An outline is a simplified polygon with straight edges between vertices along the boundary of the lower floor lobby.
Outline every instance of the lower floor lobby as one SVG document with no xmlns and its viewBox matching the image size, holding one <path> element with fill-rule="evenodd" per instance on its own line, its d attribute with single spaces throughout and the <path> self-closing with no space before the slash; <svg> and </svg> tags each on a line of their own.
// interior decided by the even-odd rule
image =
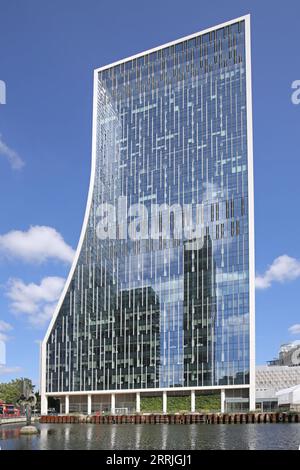
<svg viewBox="0 0 300 470">
<path fill-rule="evenodd" d="M 61 414 L 81 413 L 90 415 L 95 414 L 114 414 L 151 413 L 201 412 L 242 412 L 249 411 L 249 388 L 242 388 L 240 389 L 224 389 L 205 391 L 194 390 L 184 391 L 150 391 L 124 392 L 118 391 L 107 393 L 71 393 L 48 394 L 44 397 L 42 409 L 42 414 L 46 414 L 54 412 Z"/>
</svg>

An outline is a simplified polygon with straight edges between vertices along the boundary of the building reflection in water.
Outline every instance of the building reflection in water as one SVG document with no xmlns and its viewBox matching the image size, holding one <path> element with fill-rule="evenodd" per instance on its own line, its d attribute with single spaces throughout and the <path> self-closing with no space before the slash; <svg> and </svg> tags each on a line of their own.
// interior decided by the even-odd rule
<svg viewBox="0 0 300 470">
<path fill-rule="evenodd" d="M 140 449 L 141 435 L 142 429 L 143 429 L 141 425 L 136 425 L 135 434 L 135 447 L 136 449 Z"/>
<path fill-rule="evenodd" d="M 87 430 L 87 449 L 90 450 L 93 443 L 94 438 L 93 437 L 94 432 L 93 425 L 88 425 Z"/>
<path fill-rule="evenodd" d="M 162 450 L 166 450 L 167 448 L 168 433 L 169 429 L 169 425 L 168 424 L 166 425 L 162 425 L 162 433 L 161 440 L 162 444 L 161 448 Z"/>
<path fill-rule="evenodd" d="M 221 426 L 218 434 L 218 438 L 219 448 L 221 450 L 226 450 L 226 429 L 222 424 Z"/>
<path fill-rule="evenodd" d="M 111 448 L 114 449 L 116 448 L 116 438 L 117 430 L 118 426 L 116 425 L 114 425 L 110 427 L 111 435 Z"/>
<path fill-rule="evenodd" d="M 2 440 L 12 439 L 17 438 L 20 436 L 20 429 L 18 428 L 3 428 L 0 433 L 1 439 Z"/>
<path fill-rule="evenodd" d="M 196 448 L 196 441 L 197 433 L 197 429 L 195 425 L 191 425 L 189 428 L 189 434 L 190 446 L 191 450 L 192 450 Z"/>
</svg>

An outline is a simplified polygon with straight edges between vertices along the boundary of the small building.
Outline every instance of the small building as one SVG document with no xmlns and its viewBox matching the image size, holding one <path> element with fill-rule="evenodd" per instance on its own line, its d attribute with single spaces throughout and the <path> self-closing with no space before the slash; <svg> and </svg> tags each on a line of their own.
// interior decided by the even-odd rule
<svg viewBox="0 0 300 470">
<path fill-rule="evenodd" d="M 276 395 L 278 400 L 278 404 L 279 408 L 283 408 L 287 409 L 291 411 L 300 411 L 300 384 L 295 386 L 288 388 L 283 389 L 277 392 Z"/>
<path fill-rule="evenodd" d="M 291 343 L 282 344 L 279 350 L 278 357 L 268 362 L 268 366 L 289 366 L 291 367 L 300 366 L 300 343 L 298 340 Z"/>
<path fill-rule="evenodd" d="M 277 392 L 284 390 L 288 387 L 292 388 L 296 386 L 300 386 L 300 366 L 293 366 L 295 367 L 272 365 L 274 366 L 256 366 L 256 409 L 260 409 L 262 411 L 271 411 L 277 409 L 279 406 Z"/>
</svg>

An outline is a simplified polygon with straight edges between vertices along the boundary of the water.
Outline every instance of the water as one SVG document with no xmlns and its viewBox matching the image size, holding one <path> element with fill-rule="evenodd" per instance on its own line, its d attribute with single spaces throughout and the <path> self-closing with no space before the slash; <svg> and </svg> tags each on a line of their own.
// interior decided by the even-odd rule
<svg viewBox="0 0 300 470">
<path fill-rule="evenodd" d="M 185 449 L 189 450 L 206 449 L 210 450 L 219 449 L 227 450 L 234 449 L 267 449 L 298 450 L 300 443 L 300 424 L 294 423 L 284 424 L 258 424 L 214 425 L 198 424 L 184 425 L 152 424 L 133 425 L 129 424 L 115 425 L 73 424 L 37 424 L 40 431 L 39 436 L 19 436 L 20 425 L 0 425 L 0 445 L 2 450 L 25 450 L 38 449 L 42 450 L 75 449 L 88 449 L 123 450 L 127 449 L 168 450 Z"/>
</svg>

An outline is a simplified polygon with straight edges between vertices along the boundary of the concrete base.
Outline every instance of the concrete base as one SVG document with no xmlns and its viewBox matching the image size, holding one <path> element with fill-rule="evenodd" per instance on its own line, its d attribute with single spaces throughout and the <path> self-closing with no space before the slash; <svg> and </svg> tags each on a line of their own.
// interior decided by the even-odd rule
<svg viewBox="0 0 300 470">
<path fill-rule="evenodd" d="M 39 433 L 39 431 L 35 426 L 29 425 L 31 426 L 23 426 L 20 430 L 20 434 L 25 435 L 35 435 Z"/>
<path fill-rule="evenodd" d="M 26 423 L 26 417 L 14 417 L 12 418 L 0 418 L 0 425 L 3 424 L 23 423 Z"/>
</svg>

